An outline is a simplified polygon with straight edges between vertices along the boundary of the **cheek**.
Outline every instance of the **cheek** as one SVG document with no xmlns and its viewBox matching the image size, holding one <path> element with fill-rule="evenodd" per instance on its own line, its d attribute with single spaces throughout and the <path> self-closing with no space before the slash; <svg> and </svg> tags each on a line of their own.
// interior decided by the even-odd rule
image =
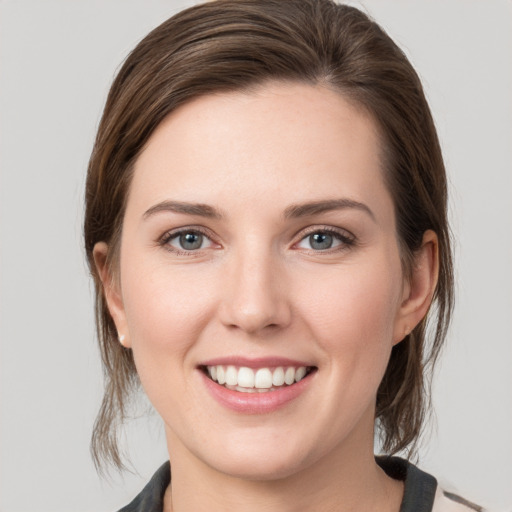
<svg viewBox="0 0 512 512">
<path fill-rule="evenodd" d="M 201 273 L 178 270 L 167 265 L 158 267 L 127 261 L 126 269 L 123 281 L 123 298 L 134 359 L 141 384 L 156 410 L 165 418 L 169 417 L 169 411 L 180 410 L 184 407 L 188 409 L 191 405 L 183 402 L 185 396 L 190 396 L 189 381 L 185 378 L 194 368 L 192 354 L 210 318 L 212 295 L 210 287 Z M 180 390 L 176 394 L 170 390 Z"/>
<path fill-rule="evenodd" d="M 370 372 L 380 374 L 384 372 L 393 343 L 394 326 L 401 299 L 402 279 L 399 258 L 383 258 L 366 265 L 355 265 L 337 269 L 328 276 L 319 276 L 313 281 L 330 283 L 325 289 L 310 284 L 307 294 L 299 290 L 294 293 L 298 297 L 308 297 L 302 305 L 302 317 L 306 319 L 311 330 L 322 347 L 327 359 L 333 363 L 344 368 L 344 372 L 356 375 L 360 369 Z"/>
<path fill-rule="evenodd" d="M 149 258 L 137 261 L 134 256 L 129 256 L 125 263 L 125 271 L 122 277 L 123 299 L 132 346 L 139 373 L 148 365 L 155 367 L 163 364 L 172 365 L 183 359 L 202 331 L 211 311 L 212 293 L 209 277 L 197 270 L 192 271 L 192 265 L 184 269 L 173 267 L 165 263 L 148 263 Z"/>
</svg>

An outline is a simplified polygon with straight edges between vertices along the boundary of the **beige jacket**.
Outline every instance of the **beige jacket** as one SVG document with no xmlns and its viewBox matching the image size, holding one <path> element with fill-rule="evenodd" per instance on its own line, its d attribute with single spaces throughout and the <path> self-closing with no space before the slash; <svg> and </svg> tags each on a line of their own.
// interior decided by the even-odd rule
<svg viewBox="0 0 512 512">
<path fill-rule="evenodd" d="M 468 501 L 454 494 L 444 491 L 438 486 L 436 492 L 432 512 L 486 512 L 483 508 Z"/>
</svg>

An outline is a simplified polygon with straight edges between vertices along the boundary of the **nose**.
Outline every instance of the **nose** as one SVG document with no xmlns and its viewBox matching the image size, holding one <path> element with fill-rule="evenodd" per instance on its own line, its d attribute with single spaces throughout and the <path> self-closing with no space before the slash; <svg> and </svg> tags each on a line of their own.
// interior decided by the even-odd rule
<svg viewBox="0 0 512 512">
<path fill-rule="evenodd" d="M 230 328 L 237 328 L 249 334 L 261 334 L 286 327 L 291 321 L 291 310 L 286 281 L 282 266 L 276 257 L 269 252 L 261 251 L 257 253 L 244 252 L 234 257 L 227 265 L 222 296 L 222 300 L 219 310 L 220 317 L 223 324 Z"/>
</svg>

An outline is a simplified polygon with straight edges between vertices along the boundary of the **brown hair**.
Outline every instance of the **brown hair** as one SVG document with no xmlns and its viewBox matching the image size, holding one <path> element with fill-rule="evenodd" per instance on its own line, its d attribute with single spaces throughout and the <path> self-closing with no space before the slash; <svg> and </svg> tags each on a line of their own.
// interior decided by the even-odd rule
<svg viewBox="0 0 512 512">
<path fill-rule="evenodd" d="M 102 286 L 93 258 L 93 246 L 101 240 L 109 244 L 107 265 L 115 270 L 126 201 L 135 160 L 155 129 L 168 114 L 187 101 L 212 92 L 242 90 L 273 80 L 327 85 L 368 111 L 380 127 L 385 177 L 394 201 L 404 272 L 409 272 L 414 253 L 420 246 L 424 232 L 430 228 L 438 234 L 440 263 L 439 278 L 432 307 L 427 316 L 402 342 L 395 346 L 377 395 L 376 418 L 384 452 L 392 453 L 415 446 L 429 408 L 429 369 L 435 362 L 446 334 L 453 302 L 453 276 L 447 212 L 447 192 L 445 170 L 434 124 L 419 78 L 403 53 L 380 27 L 358 9 L 326 0 L 218 0 L 184 10 L 163 23 L 144 38 L 127 58 L 110 90 L 90 161 L 86 187 L 85 246 L 96 289 L 96 320 L 105 378 L 105 394 L 95 425 L 91 446 L 95 462 L 100 466 L 103 459 L 119 467 L 123 466 L 117 442 L 117 428 L 126 416 L 129 396 L 139 384 L 132 353 L 119 344 L 114 323 L 108 311 Z M 427 330 L 427 317 L 432 323 Z"/>
</svg>

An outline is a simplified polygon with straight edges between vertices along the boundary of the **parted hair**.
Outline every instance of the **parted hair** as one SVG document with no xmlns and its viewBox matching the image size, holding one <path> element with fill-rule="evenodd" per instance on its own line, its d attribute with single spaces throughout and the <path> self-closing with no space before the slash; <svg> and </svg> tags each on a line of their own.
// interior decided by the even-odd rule
<svg viewBox="0 0 512 512">
<path fill-rule="evenodd" d="M 118 428 L 127 417 L 131 397 L 140 385 L 132 353 L 118 342 L 116 328 L 108 309 L 100 277 L 94 263 L 93 250 L 96 243 L 103 241 L 109 245 L 107 264 L 112 273 L 116 274 L 125 208 L 135 161 L 157 126 L 178 107 L 195 98 L 217 92 L 243 91 L 271 81 L 325 85 L 368 112 L 378 126 L 382 148 L 382 172 L 393 199 L 403 270 L 407 277 L 425 230 L 434 230 L 439 240 L 439 278 L 429 313 L 402 342 L 395 345 L 377 395 L 375 420 L 383 451 L 390 453 L 404 450 L 413 453 L 430 408 L 430 376 L 445 338 L 453 303 L 453 276 L 449 226 L 447 220 L 447 188 L 445 170 L 435 126 L 418 76 L 404 54 L 379 25 L 358 9 L 329 0 L 218 0 L 194 6 L 178 13 L 150 32 L 127 57 L 111 87 L 99 126 L 89 165 L 86 185 L 84 231 L 86 254 L 95 285 L 95 307 L 97 331 L 104 372 L 104 397 L 94 426 L 91 449 L 97 468 L 108 462 L 119 468 L 125 467 L 118 443 Z"/>
</svg>

